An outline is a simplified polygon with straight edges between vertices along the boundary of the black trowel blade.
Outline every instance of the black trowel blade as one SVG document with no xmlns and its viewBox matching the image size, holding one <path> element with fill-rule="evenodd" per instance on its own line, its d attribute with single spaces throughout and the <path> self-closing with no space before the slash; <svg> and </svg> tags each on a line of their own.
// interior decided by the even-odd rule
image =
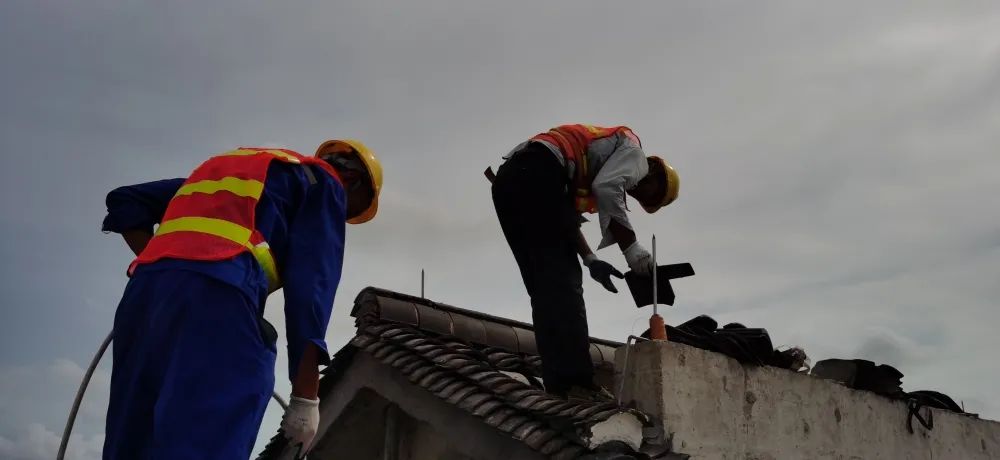
<svg viewBox="0 0 1000 460">
<path fill-rule="evenodd" d="M 657 266 L 658 304 L 673 305 L 675 299 L 675 295 L 671 285 L 670 280 L 694 275 L 695 273 L 690 263 L 675 264 Z M 625 279 L 637 307 L 639 308 L 653 304 L 652 277 L 640 275 L 630 271 L 625 274 Z"/>
</svg>

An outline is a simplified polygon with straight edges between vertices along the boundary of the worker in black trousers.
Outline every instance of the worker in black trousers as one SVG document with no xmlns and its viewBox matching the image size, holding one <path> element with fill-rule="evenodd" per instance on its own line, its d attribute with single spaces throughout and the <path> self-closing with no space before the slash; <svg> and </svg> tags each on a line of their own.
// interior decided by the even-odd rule
<svg viewBox="0 0 1000 460">
<path fill-rule="evenodd" d="M 580 230 L 581 212 L 599 213 L 603 236 L 599 249 L 618 242 L 630 267 L 636 273 L 650 274 L 653 268 L 651 255 L 638 243 L 625 214 L 625 194 L 633 195 L 648 212 L 654 212 L 676 199 L 680 183 L 676 173 L 663 159 L 645 155 L 636 136 L 626 127 L 607 128 L 585 125 L 564 125 L 538 135 L 516 147 L 499 168 L 492 189 L 493 201 L 504 234 L 513 253 L 531 301 L 536 341 L 542 360 L 542 376 L 547 392 L 564 398 L 599 399 L 610 396 L 594 382 L 580 264 L 578 254 L 593 278 L 613 292 L 617 292 L 610 276 L 624 277 L 614 266 L 595 257 Z"/>
</svg>

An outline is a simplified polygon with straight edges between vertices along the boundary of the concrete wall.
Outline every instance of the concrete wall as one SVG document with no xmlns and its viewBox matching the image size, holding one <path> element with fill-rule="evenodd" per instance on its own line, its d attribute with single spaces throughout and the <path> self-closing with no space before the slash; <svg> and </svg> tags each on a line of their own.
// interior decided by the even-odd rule
<svg viewBox="0 0 1000 460">
<path fill-rule="evenodd" d="M 323 435 L 319 438 L 308 458 L 319 460 L 346 459 L 369 460 L 382 460 L 385 434 L 385 415 L 388 402 L 371 390 L 363 389 L 351 395 L 344 409 L 330 425 L 322 431 Z M 288 455 L 281 460 L 294 460 L 294 456 Z"/>
<path fill-rule="evenodd" d="M 385 435 L 389 401 L 398 406 L 399 414 L 397 429 L 398 444 L 396 450 L 398 460 L 467 460 L 471 459 L 494 460 L 541 460 L 543 456 L 526 445 L 485 424 L 477 417 L 441 400 L 430 392 L 414 386 L 405 376 L 364 353 L 359 353 L 340 379 L 325 393 L 320 409 L 319 440 L 309 458 L 315 460 L 349 459 L 356 460 L 380 460 L 384 459 Z M 279 456 L 279 460 L 295 460 L 292 452 L 288 449 Z"/>
<path fill-rule="evenodd" d="M 389 424 L 389 411 L 394 411 L 396 444 L 394 460 L 473 460 L 458 451 L 453 440 L 427 423 L 417 419 L 390 403 L 372 390 L 362 389 L 353 397 L 337 420 L 332 423 L 329 429 L 310 455 L 310 459 L 384 460 L 394 455 L 386 455 L 386 431 Z"/>
<path fill-rule="evenodd" d="M 402 414 L 400 430 L 399 460 L 474 460 L 460 453 L 448 438 L 428 424 L 413 418 L 405 414 Z"/>
<path fill-rule="evenodd" d="M 768 367 L 745 366 L 723 355 L 669 342 L 644 342 L 632 347 L 629 354 L 628 370 L 622 373 L 625 347 L 619 349 L 616 358 L 616 379 L 626 376 L 622 400 L 662 419 L 664 436 L 671 438 L 674 451 L 692 455 L 692 459 L 749 460 L 821 459 L 1000 459 L 1000 423 L 968 417 L 941 410 L 934 410 L 934 428 L 928 431 L 914 419 L 914 435 L 906 431 L 907 411 L 904 403 L 866 392 L 853 390 L 832 382 L 785 370 Z"/>
</svg>

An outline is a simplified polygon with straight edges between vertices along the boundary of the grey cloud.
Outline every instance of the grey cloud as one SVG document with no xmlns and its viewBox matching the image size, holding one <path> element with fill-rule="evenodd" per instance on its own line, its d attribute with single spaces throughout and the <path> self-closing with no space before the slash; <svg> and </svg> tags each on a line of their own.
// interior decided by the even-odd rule
<svg viewBox="0 0 1000 460">
<path fill-rule="evenodd" d="M 23 438 L 37 438 L 40 431 L 34 428 L 33 423 L 61 434 L 75 394 L 84 372 L 80 365 L 68 359 L 58 358 L 24 366 L 0 365 L 0 410 L 5 414 L 17 414 L 13 417 L 5 417 L 0 422 L 0 436 Z M 87 438 L 103 432 L 103 422 L 107 407 L 110 377 L 110 366 L 102 366 L 96 370 L 81 406 L 74 433 Z M 27 429 L 32 436 L 25 436 L 23 431 Z"/>
<path fill-rule="evenodd" d="M 39 460 L 56 458 L 61 437 L 40 424 L 34 423 L 28 425 L 19 431 L 16 438 L 12 439 L 0 436 L 0 457 L 11 460 Z M 78 435 L 72 435 L 68 446 L 65 458 L 69 460 L 100 460 L 104 439 L 104 435 L 95 435 L 87 437 Z"/>
<path fill-rule="evenodd" d="M 981 2 L 802 3 L 690 2 L 624 6 L 593 2 L 458 4 L 451 2 L 301 2 L 293 6 L 267 3 L 35 2 L 14 0 L 0 4 L 0 103 L 0 142 L 6 166 L 0 173 L 0 256 L 11 262 L 0 278 L 4 317 L 0 368 L 52 362 L 58 356 L 83 364 L 110 326 L 129 256 L 116 237 L 97 233 L 105 193 L 116 185 L 184 175 L 205 156 L 241 144 L 277 143 L 307 153 L 330 136 L 355 136 L 371 144 L 387 168 L 380 218 L 349 230 L 344 274 L 328 339 L 335 350 L 354 330 L 348 312 L 355 293 L 369 284 L 416 293 L 421 267 L 428 271 L 428 294 L 436 300 L 523 320 L 531 319 L 526 296 L 494 216 L 482 170 L 525 137 L 559 122 L 629 123 L 650 152 L 665 154 L 683 175 L 681 199 L 662 214 L 633 213 L 643 242 L 656 233 L 663 262 L 692 261 L 699 275 L 676 283 L 679 304 L 665 313 L 674 324 L 700 313 L 767 327 L 778 343 L 802 345 L 814 359 L 862 354 L 903 361 L 907 387 L 938 388 L 983 405 L 982 414 L 999 417 L 990 385 L 1000 374 L 978 351 L 998 347 L 989 325 L 1000 320 L 996 308 L 1000 228 L 991 198 L 1000 191 L 997 178 L 1000 111 L 1000 9 Z M 648 313 L 584 280 L 592 334 L 618 340 L 641 326 Z M 273 299 L 267 315 L 280 325 L 280 300 Z M 51 404 L 57 414 L 71 397 L 67 389 Z M 621 267 L 625 263 L 615 249 L 599 254 Z M 1 428 L 7 438 L 27 422 Z M 265 431 L 276 426 L 275 414 L 267 415 Z M 584 229 L 596 241 L 592 224 Z"/>
</svg>

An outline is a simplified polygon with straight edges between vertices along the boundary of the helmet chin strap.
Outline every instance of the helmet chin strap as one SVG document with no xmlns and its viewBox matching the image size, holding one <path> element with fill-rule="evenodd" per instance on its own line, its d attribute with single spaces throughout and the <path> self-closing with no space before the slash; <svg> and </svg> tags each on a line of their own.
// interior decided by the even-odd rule
<svg viewBox="0 0 1000 460">
<path fill-rule="evenodd" d="M 347 171 L 346 177 L 343 181 L 345 190 L 347 193 L 349 202 L 351 194 L 360 193 L 363 189 L 368 188 L 369 184 L 365 177 L 353 171 Z M 362 213 L 363 210 L 351 215 L 347 216 L 348 218 L 352 218 Z"/>
</svg>

